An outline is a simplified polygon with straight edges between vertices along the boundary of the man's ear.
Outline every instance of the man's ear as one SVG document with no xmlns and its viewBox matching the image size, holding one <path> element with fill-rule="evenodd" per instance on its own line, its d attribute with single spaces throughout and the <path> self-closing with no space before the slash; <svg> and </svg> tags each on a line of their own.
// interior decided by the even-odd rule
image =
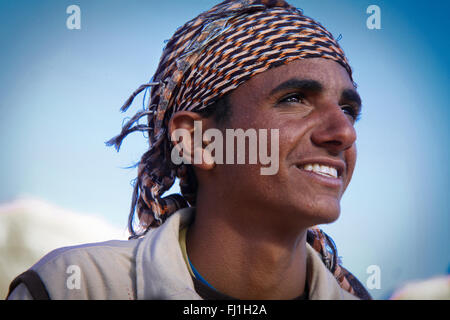
<svg viewBox="0 0 450 320">
<path fill-rule="evenodd" d="M 211 154 L 208 150 L 204 150 L 208 141 L 203 141 L 203 128 L 208 121 L 200 115 L 198 113 L 186 111 L 180 111 L 173 115 L 169 122 L 169 133 L 174 147 L 171 153 L 171 159 L 174 164 L 192 164 L 200 169 L 207 170 L 213 169 L 215 165 L 214 160 Z"/>
</svg>

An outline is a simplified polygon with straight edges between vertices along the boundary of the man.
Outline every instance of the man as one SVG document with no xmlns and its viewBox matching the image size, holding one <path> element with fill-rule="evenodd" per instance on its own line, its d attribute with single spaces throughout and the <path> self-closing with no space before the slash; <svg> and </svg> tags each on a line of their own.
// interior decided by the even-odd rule
<svg viewBox="0 0 450 320">
<path fill-rule="evenodd" d="M 152 86 L 148 108 L 139 112 L 124 125 L 120 134 L 107 143 L 119 148 L 124 138 L 133 131 L 149 132 L 150 147 L 140 160 L 129 220 L 130 240 L 109 242 L 59 249 L 49 254 L 11 284 L 10 299 L 42 298 L 65 299 L 370 299 L 367 291 L 340 263 L 332 239 L 314 226 L 335 221 L 340 213 L 340 200 L 351 179 L 356 159 L 354 124 L 360 112 L 361 103 L 352 79 L 352 71 L 339 45 L 324 27 L 284 1 L 251 0 L 222 2 L 179 28 L 167 44 L 152 82 L 141 86 L 121 108 L 124 112 L 140 92 Z M 267 163 L 249 160 L 255 143 L 244 143 L 245 161 L 235 162 L 235 154 L 227 148 L 235 140 L 218 143 L 217 139 L 230 131 L 241 132 L 275 133 L 268 142 L 259 135 L 258 148 L 273 151 L 275 171 L 263 175 Z M 66 269 L 74 265 L 82 276 L 69 286 Z M 182 195 L 162 196 L 173 184 L 178 177 Z M 199 130 L 213 130 L 216 139 L 200 134 Z M 139 124 L 139 119 L 148 116 L 148 125 Z M 134 216 L 136 210 L 139 223 L 136 227 Z"/>
</svg>

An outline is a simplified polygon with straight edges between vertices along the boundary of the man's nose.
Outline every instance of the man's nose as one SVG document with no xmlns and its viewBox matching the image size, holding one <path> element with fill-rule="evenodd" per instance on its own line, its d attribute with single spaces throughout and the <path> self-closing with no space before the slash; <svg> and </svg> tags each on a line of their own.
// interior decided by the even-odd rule
<svg viewBox="0 0 450 320">
<path fill-rule="evenodd" d="M 351 147 L 357 138 L 354 123 L 349 115 L 345 114 L 339 105 L 336 104 L 332 105 L 331 104 L 325 107 L 319 116 L 317 124 L 312 132 L 311 139 L 314 144 L 327 149 L 331 153 L 336 155 L 343 151 L 344 151 Z"/>
</svg>

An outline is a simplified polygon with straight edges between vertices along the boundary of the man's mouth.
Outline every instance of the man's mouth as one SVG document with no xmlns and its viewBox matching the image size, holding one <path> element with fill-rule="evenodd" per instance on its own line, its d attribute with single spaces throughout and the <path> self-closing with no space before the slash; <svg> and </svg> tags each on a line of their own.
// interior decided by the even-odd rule
<svg viewBox="0 0 450 320">
<path fill-rule="evenodd" d="M 306 171 L 313 172 L 319 175 L 321 175 L 327 177 L 338 178 L 339 176 L 338 169 L 332 166 L 325 165 L 316 163 L 310 163 L 312 164 L 299 165 L 297 166 L 298 168 Z"/>
</svg>

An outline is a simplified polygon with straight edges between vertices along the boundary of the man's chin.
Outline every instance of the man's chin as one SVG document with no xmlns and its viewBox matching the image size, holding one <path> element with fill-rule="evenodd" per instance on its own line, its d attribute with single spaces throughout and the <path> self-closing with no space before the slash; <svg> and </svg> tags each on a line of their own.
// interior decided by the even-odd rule
<svg viewBox="0 0 450 320">
<path fill-rule="evenodd" d="M 329 224 L 334 222 L 339 218 L 340 214 L 340 212 L 336 212 L 338 213 L 333 213 L 321 214 L 316 216 L 317 220 L 317 223 L 314 225 L 323 224 Z"/>
<path fill-rule="evenodd" d="M 333 202 L 334 201 L 326 203 L 317 203 L 311 207 L 309 207 L 307 211 L 299 209 L 299 212 L 302 212 L 302 216 L 301 219 L 305 221 L 308 225 L 312 226 L 322 224 L 327 224 L 335 222 L 339 218 L 340 214 L 340 205 L 339 201 Z"/>
</svg>

